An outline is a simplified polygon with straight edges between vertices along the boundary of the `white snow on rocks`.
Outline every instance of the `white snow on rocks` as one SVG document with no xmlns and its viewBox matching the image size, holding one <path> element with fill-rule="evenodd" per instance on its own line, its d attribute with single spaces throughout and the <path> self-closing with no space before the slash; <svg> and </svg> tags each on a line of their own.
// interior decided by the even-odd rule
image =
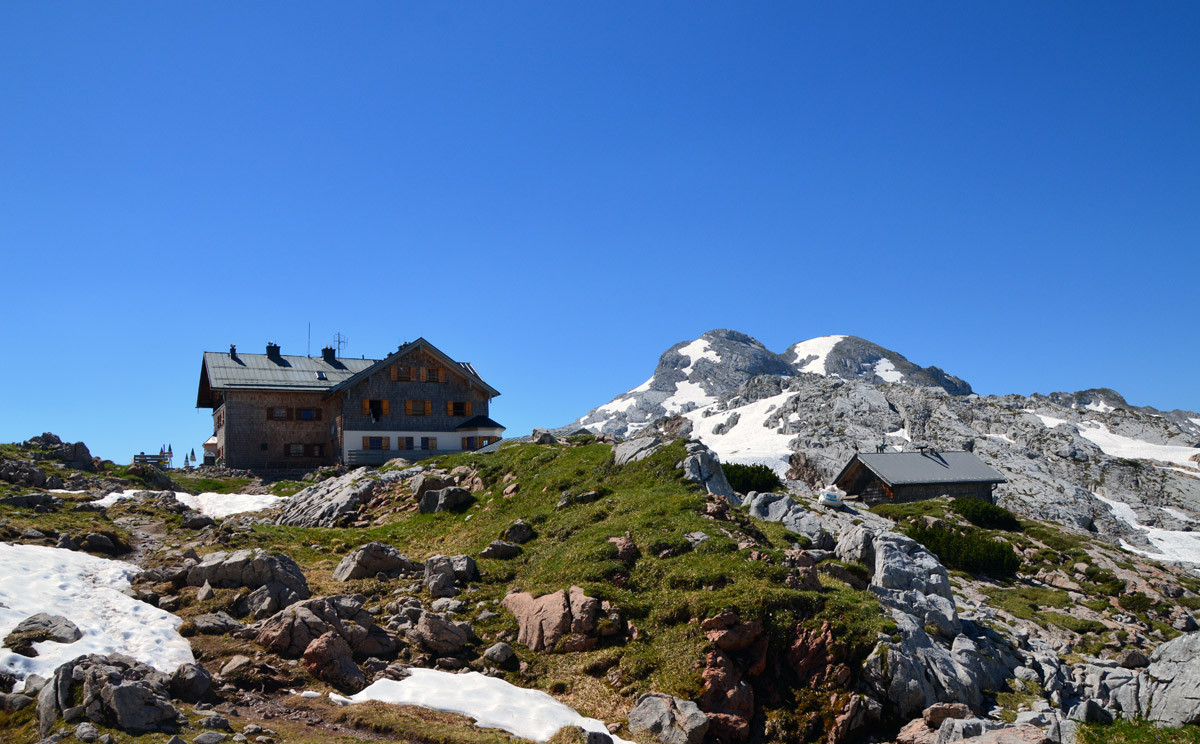
<svg viewBox="0 0 1200 744">
<path fill-rule="evenodd" d="M 1079 434 L 1095 444 L 1106 454 L 1119 458 L 1156 460 L 1184 465 L 1194 465 L 1193 457 L 1200 454 L 1200 449 L 1187 447 L 1157 444 L 1112 433 L 1104 425 L 1095 423 L 1078 426 Z"/>
<path fill-rule="evenodd" d="M 793 394 L 789 392 L 759 400 L 736 409 L 740 420 L 724 434 L 712 434 L 713 418 L 705 418 L 700 410 L 685 414 L 693 423 L 693 436 L 699 439 L 716 454 L 722 463 L 765 464 L 781 475 L 787 472 L 790 453 L 788 445 L 795 435 L 778 433 L 777 427 L 767 427 L 763 425 L 770 414 Z"/>
<path fill-rule="evenodd" d="M 176 499 L 190 508 L 214 519 L 220 519 L 236 514 L 258 511 L 278 505 L 290 498 L 264 494 L 220 494 L 208 492 L 195 495 L 184 492 L 174 492 Z M 136 489 L 111 493 L 90 503 L 94 505 L 107 508 L 122 500 L 130 498 L 139 493 L 144 492 L 148 489 Z"/>
<path fill-rule="evenodd" d="M 816 357 L 798 370 L 804 372 L 826 375 L 826 359 L 836 345 L 847 337 L 843 335 L 830 335 L 816 338 L 794 344 L 787 352 L 789 362 L 796 363 L 812 355 Z"/>
<path fill-rule="evenodd" d="M 1115 410 L 1113 407 L 1103 401 L 1094 401 L 1084 406 L 1084 408 L 1101 413 L 1107 413 Z"/>
<path fill-rule="evenodd" d="M 706 406 L 717 400 L 708 394 L 700 384 L 684 380 L 676 383 L 676 389 L 674 394 L 662 403 L 667 412 L 672 414 L 691 409 Z"/>
<path fill-rule="evenodd" d="M 884 358 L 878 360 L 874 366 L 874 374 L 878 377 L 886 382 L 895 383 L 902 381 L 903 375 L 894 365 L 890 360 Z"/>
<path fill-rule="evenodd" d="M 461 714 L 473 718 L 479 727 L 500 729 L 516 736 L 544 743 L 565 726 L 577 726 L 587 731 L 608 733 L 604 723 L 596 719 L 584 717 L 545 692 L 517 687 L 501 679 L 489 677 L 476 672 L 456 674 L 433 669 L 411 668 L 409 677 L 399 681 L 382 679 L 349 698 L 331 694 L 331 699 L 344 703 L 357 703 L 375 700 L 387 703 L 419 706 L 441 711 Z M 616 736 L 611 737 L 616 744 L 632 744 Z"/>
<path fill-rule="evenodd" d="M 146 489 L 135 489 L 131 490 L 119 491 L 110 493 L 101 498 L 89 502 L 95 506 L 107 508 L 121 500 L 130 498 Z"/>
<path fill-rule="evenodd" d="M 282 497 L 266 494 L 221 494 L 208 492 L 195 495 L 176 492 L 176 499 L 191 508 L 214 519 L 220 519 L 235 514 L 253 512 L 276 506 L 288 500 L 291 497 Z"/>
<path fill-rule="evenodd" d="M 678 354 L 689 357 L 689 365 L 681 371 L 690 376 L 698 360 L 707 359 L 714 362 L 720 362 L 720 357 L 711 347 L 707 340 L 700 338 L 680 348 L 677 352 Z"/>
<path fill-rule="evenodd" d="M 1200 533 L 1183 531 L 1167 530 L 1142 525 L 1134 509 L 1126 503 L 1107 498 L 1093 491 L 1093 496 L 1108 506 L 1114 515 L 1134 528 L 1144 533 L 1148 540 L 1159 552 L 1153 552 L 1137 548 L 1122 540 L 1120 545 L 1127 550 L 1157 560 L 1169 562 L 1175 561 L 1200 564 Z"/>
<path fill-rule="evenodd" d="M 121 652 L 166 673 L 194 660 L 190 645 L 177 631 L 182 622 L 181 618 L 121 593 L 140 570 L 136 565 L 51 547 L 0 543 L 0 639 L 24 619 L 41 612 L 66 617 L 77 625 L 83 637 L 69 645 L 48 641 L 33 644 L 38 656 L 30 659 L 0 647 L 0 669 L 23 679 L 31 673 L 49 678 L 58 666 L 81 655 Z"/>
</svg>

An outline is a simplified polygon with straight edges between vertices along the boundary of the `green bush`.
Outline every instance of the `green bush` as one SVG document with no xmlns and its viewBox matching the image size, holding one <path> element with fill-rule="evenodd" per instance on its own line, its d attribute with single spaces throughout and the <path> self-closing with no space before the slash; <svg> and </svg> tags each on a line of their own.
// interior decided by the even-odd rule
<svg viewBox="0 0 1200 744">
<path fill-rule="evenodd" d="M 733 490 L 746 495 L 749 491 L 767 492 L 775 492 L 783 488 L 783 484 L 779 477 L 768 466 L 760 464 L 750 465 L 731 463 L 722 465 L 722 469 Z"/>
<path fill-rule="evenodd" d="M 987 539 L 978 534 L 969 534 L 941 526 L 927 526 L 920 524 L 913 524 L 906 529 L 907 534 L 936 555 L 945 566 L 970 573 L 987 575 L 996 578 L 1010 578 L 1015 576 L 1021 564 L 1020 558 L 1008 543 Z"/>
<path fill-rule="evenodd" d="M 1146 595 L 1140 592 L 1132 592 L 1118 597 L 1118 604 L 1124 609 L 1130 612 L 1141 613 L 1145 613 L 1154 606 L 1154 601 Z"/>
<path fill-rule="evenodd" d="M 987 529 L 998 529 L 1006 531 L 1020 531 L 1021 527 L 1020 522 L 1009 510 L 976 497 L 964 497 L 955 499 L 950 506 L 953 511 L 959 514 L 975 525 Z"/>
</svg>

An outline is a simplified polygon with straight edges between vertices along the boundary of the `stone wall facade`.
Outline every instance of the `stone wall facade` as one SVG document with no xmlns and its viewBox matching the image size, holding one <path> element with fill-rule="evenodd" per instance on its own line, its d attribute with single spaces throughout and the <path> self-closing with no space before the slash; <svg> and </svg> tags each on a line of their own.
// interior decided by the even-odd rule
<svg viewBox="0 0 1200 744">
<path fill-rule="evenodd" d="M 336 433 L 336 422 L 340 404 L 337 400 L 323 400 L 323 394 L 274 391 L 226 391 L 224 403 L 213 412 L 220 462 L 227 467 L 260 469 L 313 467 L 336 462 L 339 454 Z"/>
</svg>

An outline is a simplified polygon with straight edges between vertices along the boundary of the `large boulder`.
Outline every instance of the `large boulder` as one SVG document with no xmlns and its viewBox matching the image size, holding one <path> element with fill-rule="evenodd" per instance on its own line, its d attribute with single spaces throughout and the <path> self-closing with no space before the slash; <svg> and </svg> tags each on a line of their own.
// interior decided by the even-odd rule
<svg viewBox="0 0 1200 744">
<path fill-rule="evenodd" d="M 82 656 L 57 668 L 53 678 L 44 686 L 38 696 L 37 709 L 41 734 L 47 736 L 61 713 L 78 705 L 83 717 L 95 723 L 137 734 L 155 731 L 173 731 L 177 726 L 178 711 L 169 700 L 169 676 L 131 658 L 119 654 Z"/>
<path fill-rule="evenodd" d="M 38 613 L 23 620 L 4 638 L 3 645 L 7 647 L 14 653 L 29 657 L 35 657 L 39 654 L 31 645 L 37 642 L 50 641 L 66 644 L 75 642 L 83 636 L 80 629 L 66 617 L 44 613 Z"/>
<path fill-rule="evenodd" d="M 260 623 L 256 629 L 255 642 L 276 653 L 293 658 L 301 656 L 313 641 L 328 632 L 335 632 L 348 644 L 355 658 L 386 657 L 395 652 L 395 639 L 383 628 L 375 624 L 372 615 L 362 608 L 365 598 L 360 595 L 337 595 L 326 597 L 319 597 L 295 603 Z"/>
<path fill-rule="evenodd" d="M 424 514 L 447 511 L 455 511 L 468 507 L 475 499 L 467 489 L 455 486 L 451 486 L 442 489 L 427 491 L 419 498 L 418 507 L 420 513 Z"/>
<path fill-rule="evenodd" d="M 211 687 L 212 677 L 205 667 L 199 664 L 193 663 L 181 665 L 170 675 L 169 688 L 170 694 L 173 698 L 193 703 L 201 701 L 208 693 Z"/>
<path fill-rule="evenodd" d="M 430 652 L 440 655 L 455 655 L 474 639 L 474 633 L 469 623 L 449 620 L 438 614 L 427 612 L 422 612 L 414 626 L 406 632 L 407 639 L 412 643 Z"/>
<path fill-rule="evenodd" d="M 585 596 L 582 589 L 572 586 L 569 591 L 563 590 L 535 598 L 526 592 L 508 594 L 501 603 L 503 607 L 513 613 L 519 624 L 518 641 L 534 651 L 577 651 L 588 650 L 595 646 L 596 640 L 592 635 L 596 628 L 596 620 L 600 605 L 599 600 Z"/>
<path fill-rule="evenodd" d="M 414 564 L 394 547 L 380 542 L 371 542 L 357 548 L 345 556 L 333 572 L 332 578 L 337 581 L 345 581 L 376 576 L 381 573 L 391 577 L 418 570 Z"/>
<path fill-rule="evenodd" d="M 353 652 L 343 637 L 336 632 L 331 630 L 314 639 L 306 648 L 302 657 L 306 668 L 309 673 L 343 691 L 357 692 L 367 685 L 366 677 L 353 661 Z"/>
<path fill-rule="evenodd" d="M 423 583 L 432 598 L 455 597 L 459 592 L 456 574 L 453 563 L 450 557 L 443 555 L 435 555 L 426 559 L 424 566 L 424 572 Z"/>
<path fill-rule="evenodd" d="M 343 527 L 356 520 L 359 508 L 373 496 L 382 479 L 372 475 L 366 467 L 357 469 L 339 477 L 326 480 L 302 490 L 285 503 L 276 519 L 276 524 L 303 527 Z"/>
<path fill-rule="evenodd" d="M 661 441 L 653 437 L 643 437 L 622 442 L 614 447 L 614 461 L 617 466 L 621 466 L 642 460 L 657 452 L 662 446 Z"/>
<path fill-rule="evenodd" d="M 1189 724 L 1200 723 L 1200 632 L 1179 637 L 1159 646 L 1152 655 L 1151 662 L 1146 671 L 1149 678 L 1150 703 L 1144 715 L 1161 726 L 1177 727 Z"/>
<path fill-rule="evenodd" d="M 740 500 L 730 485 L 722 470 L 720 462 L 715 453 L 699 442 L 688 442 L 687 447 L 688 454 L 682 463 L 682 467 L 685 480 L 703 485 L 709 494 L 725 497 L 735 504 L 740 504 Z"/>
<path fill-rule="evenodd" d="M 231 553 L 216 552 L 205 555 L 199 563 L 188 571 L 187 584 L 199 587 L 207 583 L 214 587 L 247 587 L 255 590 L 239 604 L 238 611 L 259 618 L 265 617 L 295 602 L 311 597 L 306 580 L 298 565 L 288 556 L 271 553 L 261 549 L 235 551 Z"/>
<path fill-rule="evenodd" d="M 641 696 L 627 717 L 631 733 L 654 739 L 663 744 L 701 744 L 709 728 L 708 718 L 695 703 L 659 693 L 646 693 Z"/>
</svg>

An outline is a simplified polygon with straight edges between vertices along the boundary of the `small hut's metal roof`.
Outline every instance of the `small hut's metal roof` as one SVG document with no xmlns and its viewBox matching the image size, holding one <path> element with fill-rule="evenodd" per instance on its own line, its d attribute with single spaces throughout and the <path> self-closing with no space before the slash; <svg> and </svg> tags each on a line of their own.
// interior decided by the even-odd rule
<svg viewBox="0 0 1200 744">
<path fill-rule="evenodd" d="M 856 461 L 860 462 L 889 486 L 921 484 L 964 483 L 1003 483 L 1006 479 L 973 454 L 965 451 L 931 452 L 859 453 L 842 470 L 835 482 L 840 480 Z"/>
</svg>

